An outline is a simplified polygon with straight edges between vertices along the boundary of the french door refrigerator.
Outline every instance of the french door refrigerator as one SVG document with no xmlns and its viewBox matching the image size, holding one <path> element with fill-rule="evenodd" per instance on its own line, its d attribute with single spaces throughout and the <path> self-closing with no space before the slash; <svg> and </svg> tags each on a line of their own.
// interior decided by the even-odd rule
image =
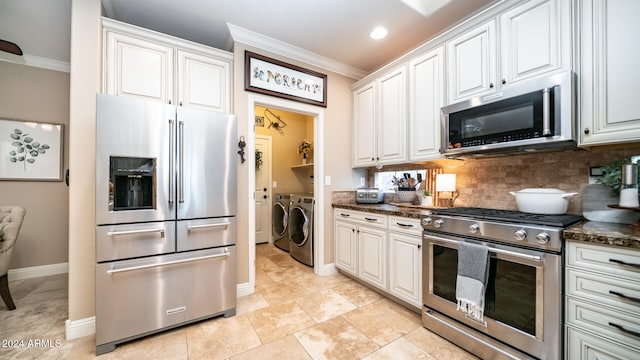
<svg viewBox="0 0 640 360">
<path fill-rule="evenodd" d="M 237 155 L 234 148 L 237 126 L 234 115 L 181 107 L 120 96 L 97 94 L 96 141 L 96 354 L 102 354 L 114 350 L 117 344 L 156 332 L 219 315 L 234 316 L 236 307 L 236 243 Z"/>
</svg>

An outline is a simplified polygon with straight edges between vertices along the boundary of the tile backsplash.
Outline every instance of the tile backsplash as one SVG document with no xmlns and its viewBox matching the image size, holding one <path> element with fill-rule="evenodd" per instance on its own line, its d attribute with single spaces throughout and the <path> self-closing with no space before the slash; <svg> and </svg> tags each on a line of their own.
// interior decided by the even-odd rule
<svg viewBox="0 0 640 360">
<path fill-rule="evenodd" d="M 516 210 L 515 197 L 508 192 L 537 187 L 555 188 L 570 192 L 580 193 L 571 199 L 567 213 L 582 214 L 582 192 L 589 183 L 589 167 L 605 165 L 625 157 L 630 157 L 640 153 L 640 144 L 632 144 L 622 147 L 595 148 L 591 150 L 579 150 L 563 152 L 551 152 L 467 160 L 441 160 L 420 164 L 409 164 L 409 168 L 442 168 L 444 173 L 455 173 L 457 177 L 457 187 L 459 195 L 453 206 L 464 206 Z M 407 165 L 396 165 L 384 169 L 407 168 Z M 375 168 L 370 168 L 368 177 L 372 179 Z"/>
</svg>

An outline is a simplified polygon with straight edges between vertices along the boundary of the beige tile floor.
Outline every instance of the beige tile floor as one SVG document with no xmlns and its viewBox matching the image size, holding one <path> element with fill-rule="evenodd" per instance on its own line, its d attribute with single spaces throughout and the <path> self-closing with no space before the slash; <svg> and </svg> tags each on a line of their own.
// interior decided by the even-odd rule
<svg viewBox="0 0 640 360">
<path fill-rule="evenodd" d="M 312 269 L 295 261 L 286 253 L 270 245 L 257 245 L 256 293 L 238 299 L 237 315 L 229 318 L 215 318 L 120 345 L 113 352 L 102 355 L 98 359 L 280 359 L 448 359 L 472 359 L 476 358 L 422 327 L 419 315 L 387 299 L 342 275 L 319 277 L 313 274 Z M 14 281 L 9 284 L 18 309 L 9 312 L 0 302 L 0 359 L 95 359 L 95 336 L 89 336 L 71 341 L 64 340 L 64 322 L 67 317 L 67 275 L 57 275 L 46 277 Z"/>
</svg>

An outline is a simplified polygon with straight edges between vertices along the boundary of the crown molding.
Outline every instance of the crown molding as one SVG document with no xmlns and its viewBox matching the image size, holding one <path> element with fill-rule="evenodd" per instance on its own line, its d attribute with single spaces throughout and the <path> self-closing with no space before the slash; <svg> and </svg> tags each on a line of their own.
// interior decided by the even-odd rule
<svg viewBox="0 0 640 360">
<path fill-rule="evenodd" d="M 50 70 L 63 72 L 70 73 L 70 62 L 66 62 L 37 56 L 33 55 L 25 54 L 21 56 L 0 52 L 0 61 L 3 61 L 23 65 L 41 68 Z"/>
<path fill-rule="evenodd" d="M 273 38 L 251 31 L 230 23 L 226 23 L 230 32 L 234 42 L 238 42 L 258 48 L 315 66 L 357 80 L 365 77 L 368 73 L 360 69 L 353 67 L 304 49 L 295 46 Z"/>
</svg>

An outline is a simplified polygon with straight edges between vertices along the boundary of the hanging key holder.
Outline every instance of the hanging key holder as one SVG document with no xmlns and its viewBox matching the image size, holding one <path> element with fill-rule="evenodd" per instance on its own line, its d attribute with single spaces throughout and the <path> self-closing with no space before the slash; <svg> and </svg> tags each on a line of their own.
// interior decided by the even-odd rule
<svg viewBox="0 0 640 360">
<path fill-rule="evenodd" d="M 246 160 L 244 156 L 245 156 L 245 150 L 246 144 L 244 136 L 241 136 L 239 141 L 238 146 L 240 149 L 237 153 L 240 155 L 241 159 L 241 163 L 244 163 Z"/>
</svg>

